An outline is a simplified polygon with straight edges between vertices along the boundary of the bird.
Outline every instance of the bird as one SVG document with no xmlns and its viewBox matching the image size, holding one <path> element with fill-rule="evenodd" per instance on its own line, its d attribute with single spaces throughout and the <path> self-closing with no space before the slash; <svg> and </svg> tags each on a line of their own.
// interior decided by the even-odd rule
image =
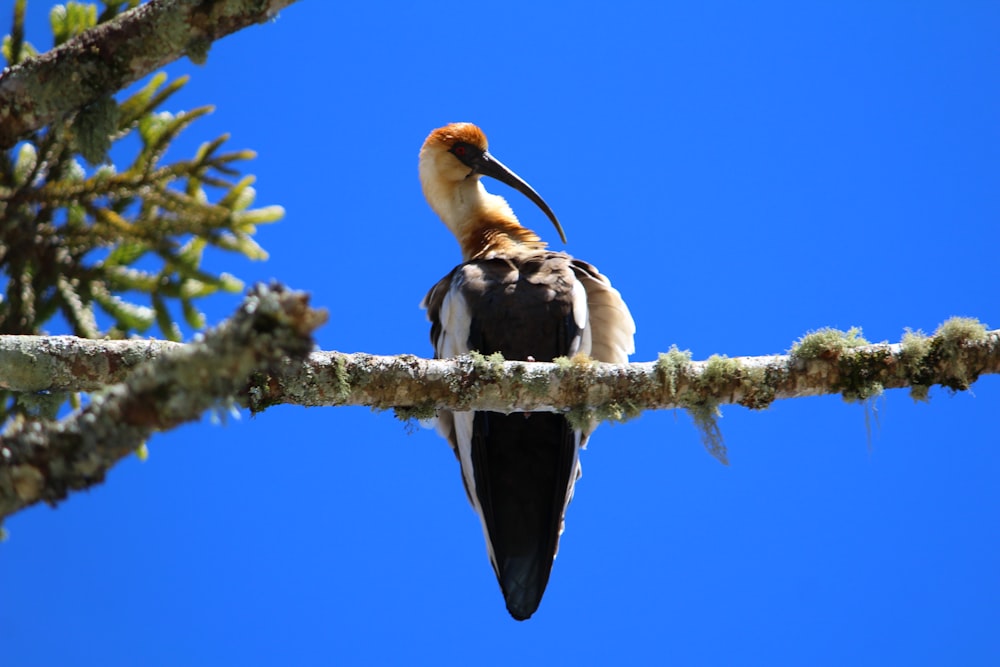
<svg viewBox="0 0 1000 667">
<path fill-rule="evenodd" d="M 537 233 L 521 225 L 505 198 L 487 192 L 480 178 L 486 175 L 512 187 L 538 206 L 553 223 L 564 245 L 567 239 L 558 218 L 535 190 L 489 152 L 484 132 L 473 123 L 454 123 L 432 130 L 419 152 L 419 177 L 426 201 L 459 242 L 463 260 L 429 290 L 421 303 L 431 323 L 431 338 L 436 358 L 450 358 L 474 351 L 486 355 L 501 353 L 506 360 L 546 362 L 583 353 L 601 362 L 625 363 L 634 351 L 635 322 L 620 294 L 593 265 L 550 249 Z M 565 513 L 580 474 L 579 454 L 594 428 L 574 429 L 564 414 L 554 411 L 504 414 L 498 411 L 437 411 L 437 430 L 448 440 L 459 462 L 466 494 L 482 525 L 488 553 L 510 615 L 518 621 L 529 619 L 538 608 L 549 579 L 563 529 Z"/>
</svg>

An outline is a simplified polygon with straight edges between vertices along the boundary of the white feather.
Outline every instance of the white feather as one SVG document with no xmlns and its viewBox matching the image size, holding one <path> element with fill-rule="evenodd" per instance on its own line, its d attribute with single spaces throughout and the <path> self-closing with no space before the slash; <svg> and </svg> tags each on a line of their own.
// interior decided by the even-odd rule
<svg viewBox="0 0 1000 667">
<path fill-rule="evenodd" d="M 442 325 L 442 331 L 436 344 L 436 353 L 439 358 L 451 358 L 469 352 L 468 343 L 469 332 L 471 325 L 471 316 L 465 299 L 460 290 L 462 273 L 458 272 L 453 280 L 451 285 L 442 302 L 440 317 Z"/>
<path fill-rule="evenodd" d="M 442 330 L 435 345 L 438 358 L 452 358 L 469 352 L 468 340 L 471 323 L 471 317 L 466 300 L 461 292 L 461 286 L 464 279 L 463 271 L 458 271 L 455 275 L 442 301 L 439 317 L 442 324 Z M 438 419 L 439 433 L 456 446 L 462 474 L 468 497 L 477 515 L 480 519 L 490 561 L 496 571 L 497 565 L 484 514 L 476 492 L 476 485 L 472 462 L 471 443 L 474 418 L 474 413 L 470 411 L 450 412 L 451 419 Z"/>
<path fill-rule="evenodd" d="M 571 343 L 569 357 L 581 352 L 590 355 L 592 347 L 592 332 L 590 322 L 587 291 L 584 286 L 579 280 L 574 278 L 573 285 L 572 313 L 579 332 Z"/>
</svg>

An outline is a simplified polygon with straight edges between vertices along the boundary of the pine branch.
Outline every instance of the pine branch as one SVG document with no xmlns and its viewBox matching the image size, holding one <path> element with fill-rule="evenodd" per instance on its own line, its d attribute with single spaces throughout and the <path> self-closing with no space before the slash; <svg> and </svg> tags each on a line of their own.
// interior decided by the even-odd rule
<svg viewBox="0 0 1000 667">
<path fill-rule="evenodd" d="M 277 286 L 258 286 L 248 294 L 233 318 L 190 345 L 140 344 L 130 351 L 122 351 L 117 341 L 103 341 L 123 353 L 126 364 L 148 355 L 153 360 L 139 366 L 123 381 L 92 397 L 90 404 L 59 422 L 43 422 L 20 419 L 0 438 L 0 519 L 41 500 L 54 505 L 72 490 L 84 489 L 102 481 L 106 471 L 126 455 L 137 450 L 153 432 L 166 430 L 199 418 L 206 409 L 230 407 L 251 374 L 267 372 L 282 359 L 303 359 L 313 346 L 311 334 L 326 319 L 325 313 L 309 308 L 307 295 Z M 115 363 L 113 355 L 104 357 L 104 362 Z"/>
<path fill-rule="evenodd" d="M 0 149 L 11 147 L 21 138 L 125 87 L 157 69 L 187 54 L 196 64 L 204 61 L 212 42 L 245 27 L 269 20 L 295 0 L 152 0 L 94 28 L 50 51 L 20 63 L 0 75 Z"/>
</svg>

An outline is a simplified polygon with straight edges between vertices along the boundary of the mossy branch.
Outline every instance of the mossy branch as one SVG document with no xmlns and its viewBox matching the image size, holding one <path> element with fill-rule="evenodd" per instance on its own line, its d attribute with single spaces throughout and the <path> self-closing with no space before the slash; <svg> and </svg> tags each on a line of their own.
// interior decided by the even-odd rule
<svg viewBox="0 0 1000 667">
<path fill-rule="evenodd" d="M 389 356 L 315 351 L 303 360 L 284 361 L 249 380 L 240 402 L 258 412 L 278 403 L 311 406 L 363 405 L 380 409 L 405 408 L 413 416 L 431 416 L 434 409 L 518 411 L 585 408 L 600 420 L 624 420 L 644 410 L 737 404 L 753 409 L 764 409 L 774 400 L 836 393 L 851 401 L 861 401 L 891 388 L 909 388 L 916 399 L 925 398 L 928 387 L 939 384 L 952 390 L 966 390 L 980 375 L 1000 373 L 1000 330 L 990 331 L 974 320 L 956 318 L 944 323 L 932 337 L 908 331 L 900 344 L 868 344 L 854 332 L 821 331 L 802 338 L 787 355 L 730 358 L 716 355 L 704 361 L 691 361 L 689 354 L 674 349 L 656 361 L 616 365 L 593 362 L 584 356 L 554 363 L 508 361 L 474 354 L 451 360 L 431 360 L 409 355 Z M 72 337 L 0 336 L 0 388 L 20 392 L 85 392 L 125 379 L 137 364 L 184 348 L 164 341 L 99 341 Z"/>
<path fill-rule="evenodd" d="M 324 312 L 309 308 L 307 295 L 275 285 L 254 287 L 231 319 L 190 345 L 155 345 L 156 354 L 141 350 L 128 363 L 147 357 L 126 379 L 95 394 L 88 405 L 59 422 L 46 422 L 17 418 L 0 439 L 0 519 L 27 506 L 43 501 L 53 504 L 66 497 L 69 491 L 87 488 L 103 480 L 106 471 L 123 457 L 139 449 L 153 432 L 168 430 L 186 422 L 196 420 L 207 410 L 230 407 L 245 390 L 247 378 L 257 374 L 268 374 L 278 362 L 304 358 L 313 346 L 312 333 L 327 318 Z M 92 346 L 103 342 L 122 350 L 121 341 L 80 341 Z M 5 335 L 7 342 L 18 337 Z M 105 356 L 105 363 L 115 364 Z"/>
<path fill-rule="evenodd" d="M 857 330 L 841 332 L 830 329 L 804 336 L 787 355 L 734 358 L 714 356 L 704 361 L 690 361 L 690 355 L 674 348 L 656 361 L 617 365 L 597 363 L 583 356 L 546 363 L 504 361 L 501 357 L 473 354 L 449 360 L 430 360 L 404 354 L 396 357 L 312 351 L 311 333 L 326 315 L 308 308 L 306 296 L 280 287 L 255 287 L 233 318 L 197 342 L 186 345 L 164 341 L 91 340 L 73 337 L 0 336 L 0 387 L 32 401 L 37 413 L 44 413 L 67 392 L 96 391 L 89 404 L 60 422 L 45 422 L 18 416 L 0 439 L 0 518 L 38 501 L 55 503 L 69 492 L 98 483 L 113 464 L 142 445 L 149 435 L 195 419 L 208 408 L 244 405 L 257 413 L 276 403 L 309 406 L 364 405 L 379 409 L 394 408 L 402 419 L 432 417 L 436 409 L 513 411 L 560 410 L 585 428 L 600 420 L 625 420 L 647 409 L 684 408 L 691 412 L 710 452 L 725 463 L 725 448 L 715 418 L 719 405 L 736 403 L 759 410 L 778 399 L 836 393 L 851 401 L 862 401 L 888 388 L 909 387 L 914 398 L 926 399 L 928 387 L 939 384 L 953 390 L 967 389 L 983 374 L 1000 373 L 1000 331 L 989 331 L 975 320 L 957 317 L 943 324 L 932 337 L 908 331 L 900 344 L 868 344 Z"/>
<path fill-rule="evenodd" d="M 20 60 L 0 76 L 0 149 L 11 147 L 20 139 L 89 105 L 98 104 L 112 94 L 184 55 L 199 63 L 204 62 L 211 42 L 248 26 L 268 21 L 296 0 L 151 0 L 62 42 L 57 31 L 58 47 L 44 54 Z M 74 33 L 73 25 L 102 21 L 96 16 L 67 14 L 56 25 L 66 25 L 64 38 Z M 22 54 L 23 34 L 14 30 L 9 48 L 15 55 Z M 104 117 L 95 109 L 94 117 L 100 125 Z M 95 132 L 93 136 L 106 140 L 107 133 Z M 79 9 L 78 3 L 68 3 L 70 9 Z M 17 3 L 23 15 L 23 1 Z"/>
</svg>

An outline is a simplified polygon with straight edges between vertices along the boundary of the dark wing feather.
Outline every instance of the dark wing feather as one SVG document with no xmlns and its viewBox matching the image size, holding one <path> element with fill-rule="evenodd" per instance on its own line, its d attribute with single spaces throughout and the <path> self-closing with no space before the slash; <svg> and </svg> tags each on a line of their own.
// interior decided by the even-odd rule
<svg viewBox="0 0 1000 667">
<path fill-rule="evenodd" d="M 490 544 L 497 577 L 512 617 L 522 620 L 531 616 L 537 608 L 547 584 L 558 545 L 568 492 L 577 464 L 576 436 L 564 416 L 554 413 L 514 413 L 476 412 L 472 426 L 471 458 L 475 481 L 475 491 Z M 466 265 L 461 290 L 470 313 L 469 347 L 484 354 L 500 352 L 506 359 L 546 361 L 569 353 L 572 342 L 580 334 L 573 315 L 573 285 L 575 279 L 566 256 L 553 253 L 524 258 L 482 260 Z"/>
<path fill-rule="evenodd" d="M 575 436 L 564 416 L 554 413 L 516 413 L 509 415 L 491 412 L 475 412 L 471 448 L 477 495 L 492 548 L 495 570 L 510 614 L 519 621 L 529 618 L 538 607 L 546 587 L 558 546 L 568 489 L 576 467 Z"/>
</svg>

